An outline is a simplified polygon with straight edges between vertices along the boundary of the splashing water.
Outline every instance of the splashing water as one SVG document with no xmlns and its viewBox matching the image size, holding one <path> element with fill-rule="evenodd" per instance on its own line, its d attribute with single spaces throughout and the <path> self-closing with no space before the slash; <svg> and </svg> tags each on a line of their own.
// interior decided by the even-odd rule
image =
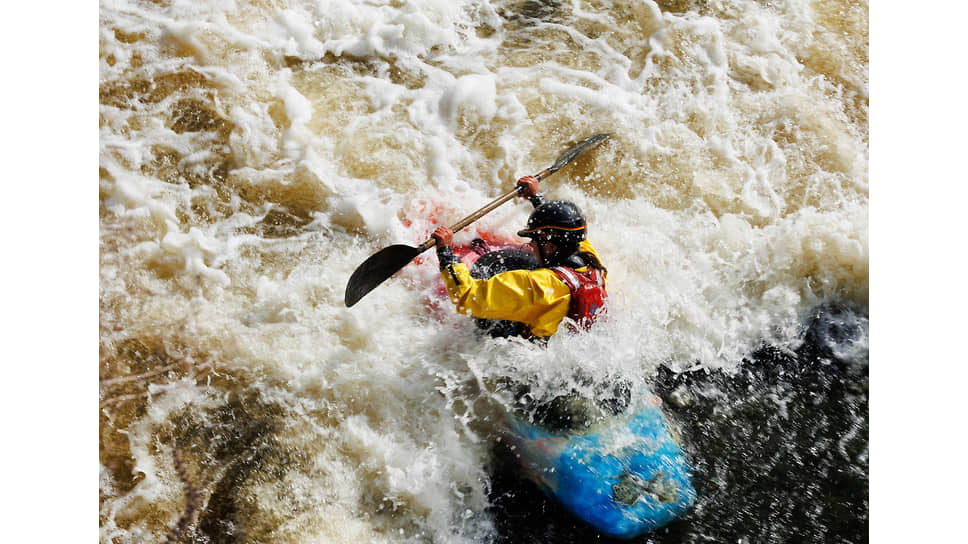
<svg viewBox="0 0 968 544">
<path fill-rule="evenodd" d="M 502 406 L 491 385 L 506 375 L 529 382 L 541 397 L 584 385 L 574 378 L 657 380 L 697 467 L 699 505 L 670 535 L 727 538 L 803 534 L 853 540 L 866 527 L 866 493 L 833 500 L 808 473 L 794 475 L 819 500 L 805 516 L 794 515 L 789 490 L 748 487 L 759 505 L 782 503 L 781 514 L 738 516 L 758 527 L 722 522 L 737 486 L 728 461 L 744 458 L 729 433 L 767 421 L 764 440 L 780 440 L 787 425 L 829 418 L 831 436 L 799 426 L 837 473 L 866 488 L 866 401 L 868 270 L 868 10 L 866 2 L 654 1 L 254 1 L 116 0 L 99 3 L 100 537 L 102 543 L 162 542 L 170 536 L 201 542 L 506 542 L 541 520 L 518 520 L 511 495 L 534 498 L 495 461 L 496 423 Z M 588 216 L 589 236 L 609 269 L 610 320 L 586 338 L 556 336 L 543 351 L 524 341 L 481 338 L 471 322 L 437 299 L 437 262 L 428 252 L 349 310 L 342 305 L 345 280 L 367 256 L 392 243 L 419 244 L 437 224 L 450 224 L 510 188 L 515 178 L 547 168 L 567 145 L 595 132 L 614 132 L 610 140 L 541 184 L 546 195 L 574 200 Z M 768 401 L 745 405 L 737 380 L 751 364 L 790 369 L 809 359 L 825 369 L 819 382 L 846 398 L 816 413 L 794 391 L 802 382 L 768 372 L 742 382 Z M 463 243 L 482 233 L 512 240 L 531 208 L 518 200 L 495 211 L 455 237 Z M 792 470 L 807 447 L 791 440 L 787 456 L 763 456 L 759 470 Z M 584 530 L 557 519 L 559 540 L 581 541 Z M 829 512 L 860 505 L 849 523 Z"/>
</svg>

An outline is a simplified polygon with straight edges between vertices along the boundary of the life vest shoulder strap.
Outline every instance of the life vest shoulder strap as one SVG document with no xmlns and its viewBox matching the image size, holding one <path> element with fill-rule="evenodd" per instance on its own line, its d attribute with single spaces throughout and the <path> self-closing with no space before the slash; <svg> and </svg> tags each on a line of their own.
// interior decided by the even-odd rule
<svg viewBox="0 0 968 544">
<path fill-rule="evenodd" d="M 600 287 L 604 287 L 604 278 L 602 274 L 598 269 L 590 267 L 585 271 L 581 272 L 568 267 L 559 266 L 551 268 L 565 284 L 566 283 L 573 293 L 577 291 L 584 285 L 590 282 L 595 284 Z"/>
</svg>

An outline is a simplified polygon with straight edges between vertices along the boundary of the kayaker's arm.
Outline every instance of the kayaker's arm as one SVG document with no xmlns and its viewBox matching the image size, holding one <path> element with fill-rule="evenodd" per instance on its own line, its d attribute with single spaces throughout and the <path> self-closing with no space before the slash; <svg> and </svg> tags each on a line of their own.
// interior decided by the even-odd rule
<svg viewBox="0 0 968 544">
<path fill-rule="evenodd" d="M 432 237 L 436 240 L 436 251 L 440 268 L 441 272 L 450 265 L 459 263 L 462 261 L 453 253 L 452 246 L 453 233 L 448 227 L 440 226 L 432 233 Z"/>
<path fill-rule="evenodd" d="M 441 271 L 452 265 L 463 262 L 452 252 L 452 247 L 448 245 L 449 246 L 438 246 L 436 250 L 440 268 Z"/>
<path fill-rule="evenodd" d="M 545 196 L 539 193 L 539 180 L 534 176 L 524 176 L 518 180 L 516 184 L 520 189 L 519 191 L 521 196 L 528 199 L 535 208 L 537 208 L 548 201 Z"/>
<path fill-rule="evenodd" d="M 532 204 L 535 209 L 547 202 L 547 198 L 543 194 L 537 193 L 528 198 Z"/>
<path fill-rule="evenodd" d="M 567 314 L 570 302 L 570 289 L 550 269 L 526 270 L 513 270 L 497 274 L 488 279 L 476 279 L 471 276 L 466 265 L 461 263 L 445 267 L 441 274 L 450 299 L 459 314 L 465 314 L 484 319 L 504 319 L 525 323 L 535 336 L 544 337 L 552 335 L 557 329 L 560 322 Z"/>
</svg>

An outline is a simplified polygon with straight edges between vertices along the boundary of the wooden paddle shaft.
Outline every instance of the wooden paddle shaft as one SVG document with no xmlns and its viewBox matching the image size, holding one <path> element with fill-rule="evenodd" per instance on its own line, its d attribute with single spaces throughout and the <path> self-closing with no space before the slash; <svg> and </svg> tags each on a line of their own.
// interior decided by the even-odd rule
<svg viewBox="0 0 968 544">
<path fill-rule="evenodd" d="M 515 188 L 494 200 L 451 226 L 450 230 L 456 233 L 508 201 L 519 194 L 520 188 L 516 185 Z M 432 247 L 436 244 L 436 239 L 432 237 L 417 248 L 422 252 Z M 554 172 L 549 169 L 546 169 L 534 176 L 540 181 L 540 180 Z"/>
<path fill-rule="evenodd" d="M 518 194 L 519 190 L 516 186 L 515 188 L 464 218 L 459 221 L 450 227 L 450 230 L 456 233 L 503 204 Z M 418 247 L 421 252 L 433 247 L 436 243 L 436 239 L 432 237 Z"/>
</svg>

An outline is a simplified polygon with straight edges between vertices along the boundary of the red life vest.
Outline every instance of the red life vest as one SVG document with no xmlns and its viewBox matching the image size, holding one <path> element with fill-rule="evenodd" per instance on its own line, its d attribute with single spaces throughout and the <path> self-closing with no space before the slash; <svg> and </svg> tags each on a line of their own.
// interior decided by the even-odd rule
<svg viewBox="0 0 968 544">
<path fill-rule="evenodd" d="M 587 331 L 596 320 L 607 313 L 606 302 L 607 296 L 604 277 L 602 271 L 589 266 L 585 271 L 580 272 L 574 269 L 566 267 L 555 267 L 551 268 L 556 274 L 569 288 L 571 292 L 571 299 L 567 316 L 583 330 Z"/>
</svg>

